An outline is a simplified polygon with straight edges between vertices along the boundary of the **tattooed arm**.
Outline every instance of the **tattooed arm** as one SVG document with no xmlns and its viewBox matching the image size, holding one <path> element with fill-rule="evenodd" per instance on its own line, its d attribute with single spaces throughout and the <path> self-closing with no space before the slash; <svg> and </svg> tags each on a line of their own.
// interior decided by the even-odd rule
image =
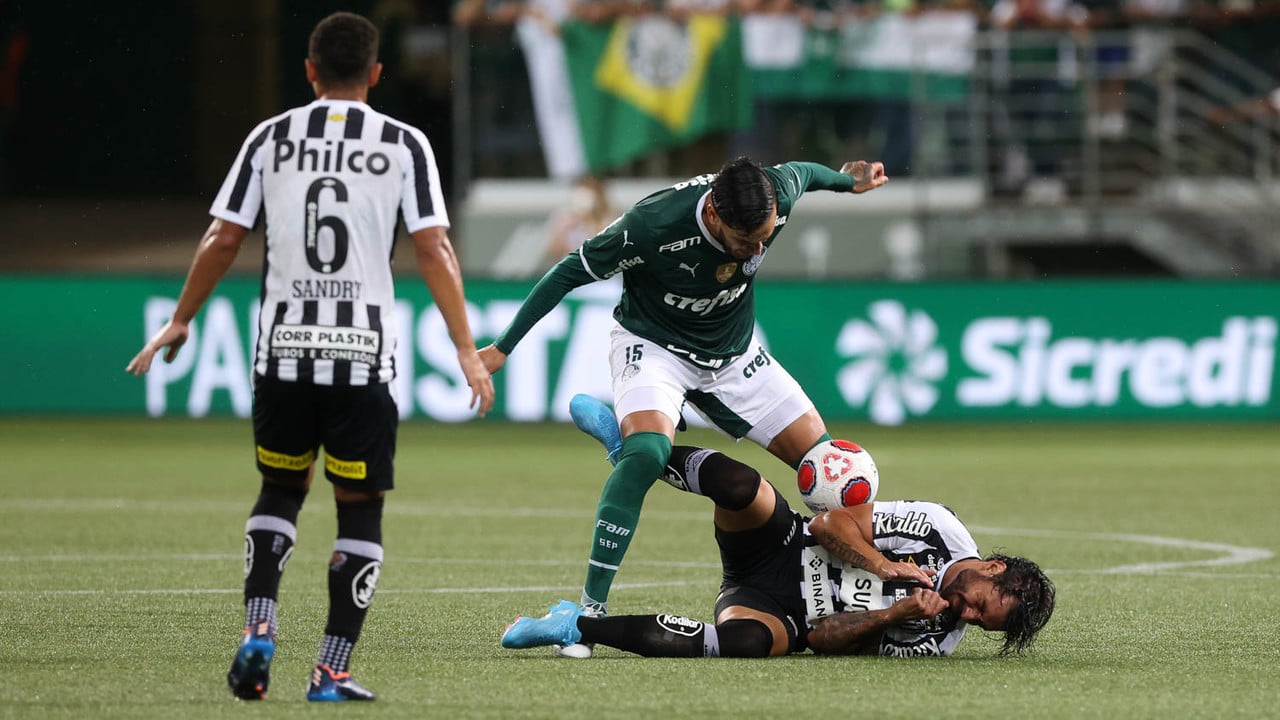
<svg viewBox="0 0 1280 720">
<path fill-rule="evenodd" d="M 916 588 L 911 595 L 886 609 L 863 612 L 843 612 L 816 620 L 808 635 L 808 645 L 815 653 L 835 655 L 861 654 L 868 655 L 877 654 L 882 634 L 888 628 L 906 622 L 934 617 L 949 605 L 934 591 L 923 588 Z"/>
<path fill-rule="evenodd" d="M 820 513 L 809 522 L 808 528 L 812 537 L 836 558 L 874 574 L 882 580 L 905 580 L 915 582 L 926 588 L 933 588 L 932 576 L 937 573 L 931 568 L 924 569 L 912 564 L 890 561 L 874 546 L 873 517 L 873 507 L 870 503 Z"/>
</svg>

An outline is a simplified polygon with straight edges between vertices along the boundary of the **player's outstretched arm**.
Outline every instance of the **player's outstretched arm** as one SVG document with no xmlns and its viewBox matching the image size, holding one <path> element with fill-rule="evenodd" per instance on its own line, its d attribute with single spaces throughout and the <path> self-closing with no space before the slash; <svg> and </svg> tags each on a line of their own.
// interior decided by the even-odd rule
<svg viewBox="0 0 1280 720">
<path fill-rule="evenodd" d="M 466 314 L 462 275 L 454 250 L 445 228 L 437 226 L 422 229 L 412 233 L 419 271 L 429 289 L 435 303 L 445 321 L 451 339 L 455 346 L 460 367 L 473 394 L 469 407 L 479 407 L 478 414 L 482 417 L 492 408 L 495 393 L 490 372 L 478 354 Z"/>
<path fill-rule="evenodd" d="M 841 168 L 840 172 L 851 176 L 854 180 L 853 193 L 860 194 L 877 188 L 887 183 L 889 179 L 885 172 L 883 163 L 860 160 L 845 163 Z"/>
<path fill-rule="evenodd" d="M 214 219 L 202 237 L 178 300 L 173 316 L 144 346 L 126 367 L 126 371 L 138 377 L 150 370 L 156 352 L 165 347 L 164 362 L 171 362 L 188 337 L 189 324 L 232 264 L 249 230 L 235 223 Z"/>
</svg>

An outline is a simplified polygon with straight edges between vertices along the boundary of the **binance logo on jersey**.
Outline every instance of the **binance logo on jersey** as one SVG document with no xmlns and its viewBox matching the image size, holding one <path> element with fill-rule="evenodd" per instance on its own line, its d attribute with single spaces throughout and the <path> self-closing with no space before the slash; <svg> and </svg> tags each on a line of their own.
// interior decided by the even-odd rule
<svg viewBox="0 0 1280 720">
<path fill-rule="evenodd" d="M 284 164 L 292 161 L 297 172 L 322 172 L 326 173 L 345 172 L 361 174 L 367 171 L 375 176 L 387 173 L 391 165 L 391 160 L 382 152 L 367 153 L 363 150 L 348 151 L 343 141 L 325 140 L 319 145 L 308 146 L 308 140 L 304 139 L 296 143 L 291 140 L 283 139 L 275 141 L 273 172 L 279 172 Z"/>
</svg>

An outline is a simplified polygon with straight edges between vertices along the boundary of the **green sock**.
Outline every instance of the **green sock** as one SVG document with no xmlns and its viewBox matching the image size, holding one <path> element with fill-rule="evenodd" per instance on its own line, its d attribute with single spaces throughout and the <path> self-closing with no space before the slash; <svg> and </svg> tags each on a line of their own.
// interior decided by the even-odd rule
<svg viewBox="0 0 1280 720">
<path fill-rule="evenodd" d="M 670 439 L 662 433 L 642 432 L 633 434 L 624 439 L 620 458 L 605 484 L 599 501 L 584 589 L 584 597 L 602 606 L 607 603 L 609 591 L 615 575 L 634 535 L 645 495 L 664 469 L 672 448 Z"/>
<path fill-rule="evenodd" d="M 832 436 L 825 431 L 820 438 L 818 438 L 792 466 L 792 470 L 798 470 L 800 464 L 807 453 L 819 444 L 826 441 L 832 440 Z"/>
</svg>

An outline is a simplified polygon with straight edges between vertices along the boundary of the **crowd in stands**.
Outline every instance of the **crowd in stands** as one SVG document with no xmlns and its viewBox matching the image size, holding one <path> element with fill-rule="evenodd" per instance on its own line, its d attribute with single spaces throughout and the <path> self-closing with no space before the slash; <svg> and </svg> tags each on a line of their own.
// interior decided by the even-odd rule
<svg viewBox="0 0 1280 720">
<path fill-rule="evenodd" d="M 450 16 L 454 26 L 476 34 L 508 32 L 521 18 L 533 19 L 551 31 L 567 20 L 606 24 L 618 18 L 662 14 L 680 20 L 695 12 L 740 15 L 790 15 L 809 27 L 836 27 L 849 20 L 866 20 L 889 14 L 922 15 L 939 11 L 973 13 L 980 29 L 1039 32 L 1039 37 L 1059 35 L 1064 42 L 1043 41 L 1024 48 L 1009 45 L 1009 60 L 1063 66 L 1062 73 L 1080 72 L 1079 67 L 1066 70 L 1065 53 L 1078 54 L 1080 46 L 1090 46 L 1097 86 L 1087 130 L 1108 141 L 1121 141 L 1126 134 L 1125 95 L 1134 79 L 1149 76 L 1165 57 L 1164 29 L 1195 29 L 1214 44 L 1237 55 L 1266 76 L 1280 77 L 1280 0 L 455 0 Z M 832 163 L 844 155 L 885 158 L 892 175 L 913 173 L 904 129 L 912 122 L 906 108 L 862 101 L 833 109 L 836 117 L 851 111 L 862 121 L 836 120 L 833 126 L 838 143 L 816 146 L 812 139 L 823 134 L 812 127 L 771 128 L 773 146 L 768 152 L 759 148 L 760 132 L 724 138 L 723 154 L 741 150 L 773 160 L 802 158 Z M 1049 118 L 1060 111 L 1055 103 L 1066 84 L 1041 73 L 1020 80 L 1015 72 L 1002 91 L 1036 98 L 1030 111 Z M 1266 92 L 1207 114 L 1212 120 L 1226 124 L 1280 112 L 1280 92 Z M 1003 173 L 1013 185 L 1023 178 L 1059 172 L 1055 159 L 1031 152 L 1007 157 Z M 651 174 L 655 170 L 675 175 L 704 171 L 705 167 L 683 167 L 680 160 L 700 154 L 674 153 L 665 160 L 619 170 L 619 174 Z M 819 115 L 834 108 L 813 108 Z M 1063 43 L 1075 43 L 1069 52 Z"/>
</svg>

